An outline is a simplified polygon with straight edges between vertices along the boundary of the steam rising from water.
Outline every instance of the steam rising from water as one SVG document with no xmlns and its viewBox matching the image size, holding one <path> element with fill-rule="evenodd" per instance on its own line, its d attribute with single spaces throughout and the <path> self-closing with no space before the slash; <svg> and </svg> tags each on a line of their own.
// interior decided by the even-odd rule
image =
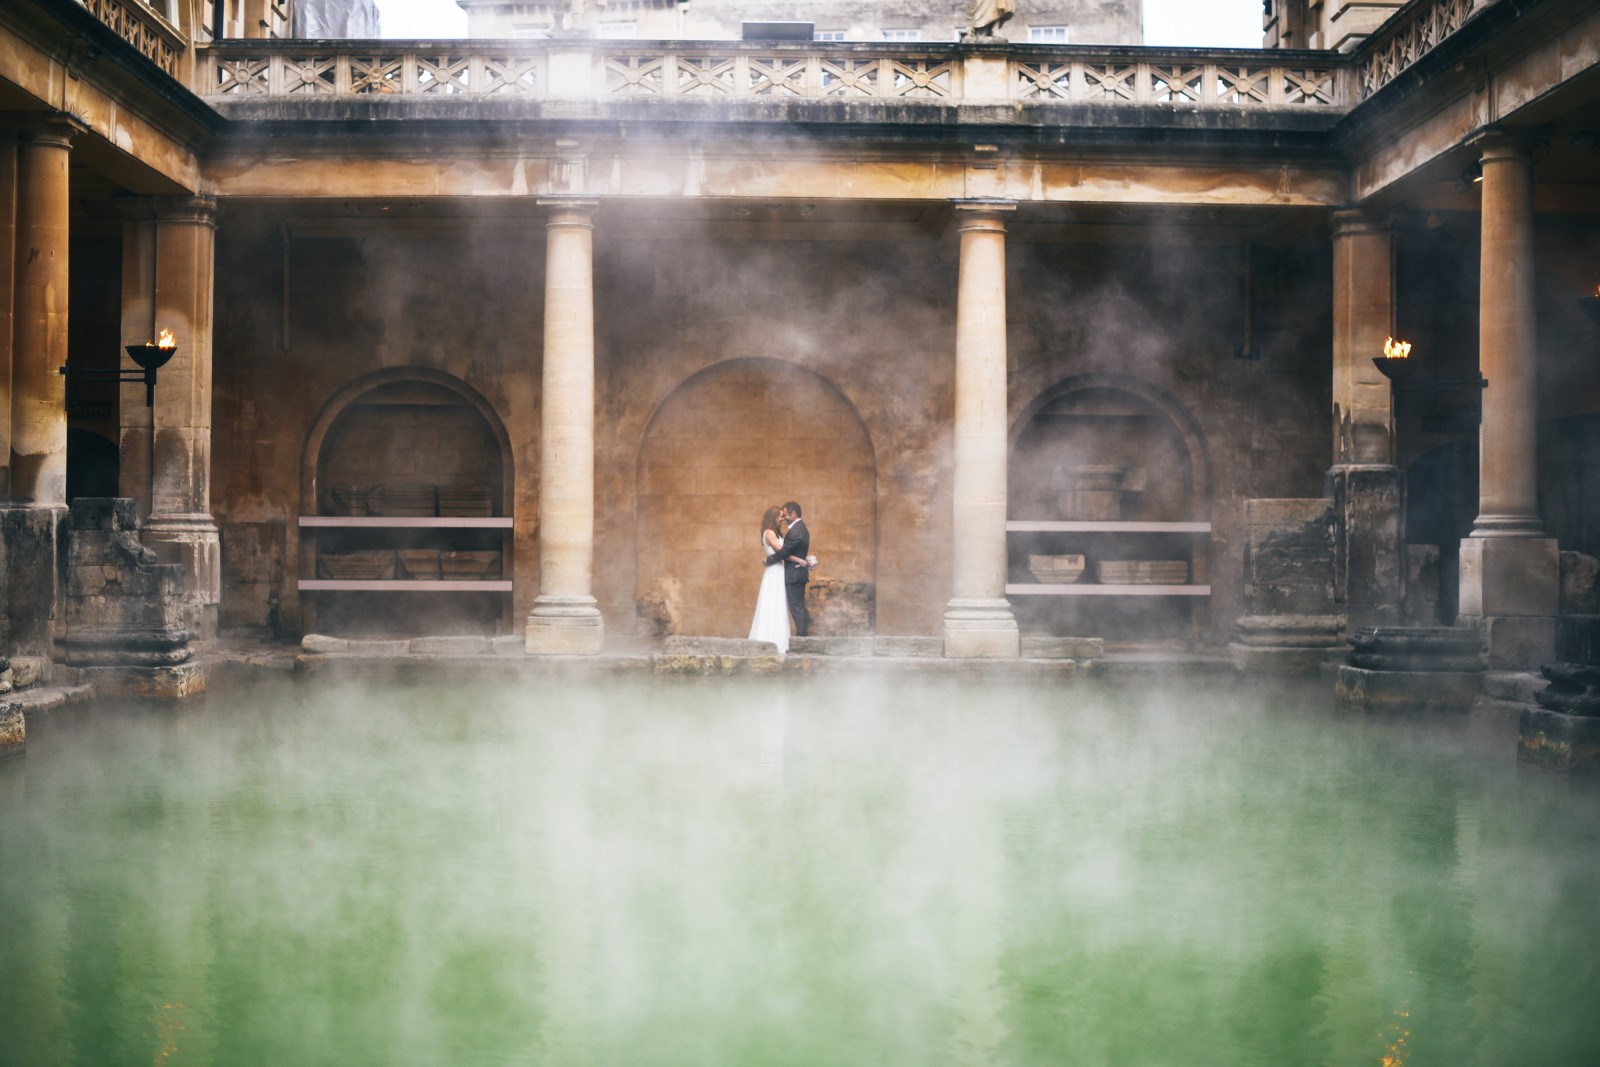
<svg viewBox="0 0 1600 1067">
<path fill-rule="evenodd" d="M 663 686 L 271 690 L 170 714 L 117 711 L 49 722 L 33 733 L 27 758 L 0 766 L 0 1016 L 8 1035 L 0 1062 L 593 1063 L 1367 1063 L 1389 1053 L 1420 1063 L 1584 1062 L 1599 1047 L 1600 939 L 1590 918 L 1600 881 L 1596 796 L 1517 776 L 1446 734 L 1333 721 L 1292 695 L 1251 702 L 1195 684 L 1171 697 L 1067 688 L 720 681 Z"/>
</svg>

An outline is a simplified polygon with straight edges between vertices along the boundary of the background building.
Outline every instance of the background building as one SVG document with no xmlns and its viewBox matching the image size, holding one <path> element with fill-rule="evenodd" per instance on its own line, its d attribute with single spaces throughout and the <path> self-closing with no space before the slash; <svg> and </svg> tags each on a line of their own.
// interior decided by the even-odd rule
<svg viewBox="0 0 1600 1067">
<path fill-rule="evenodd" d="M 896 41 L 951 42 L 966 28 L 965 4 L 958 0 L 790 0 L 595 0 L 586 16 L 592 34 L 607 39 L 738 40 L 745 22 L 810 22 L 819 41 Z M 1142 38 L 1141 4 L 1136 0 L 1061 0 L 1027 4 L 1005 25 L 1004 35 L 1015 42 L 1138 44 Z M 468 34 L 473 37 L 543 37 L 570 21 L 573 5 L 565 0 L 508 3 L 501 0 L 458 0 L 468 14 Z"/>
</svg>

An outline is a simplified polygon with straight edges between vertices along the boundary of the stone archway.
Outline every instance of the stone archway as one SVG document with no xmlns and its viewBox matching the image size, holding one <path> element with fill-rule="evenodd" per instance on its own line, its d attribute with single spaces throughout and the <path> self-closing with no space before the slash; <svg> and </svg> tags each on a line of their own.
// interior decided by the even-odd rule
<svg viewBox="0 0 1600 1067">
<path fill-rule="evenodd" d="M 637 527 L 638 596 L 642 611 L 667 633 L 744 637 L 748 631 L 760 577 L 759 525 L 764 510 L 792 498 L 802 504 L 820 563 L 811 598 L 816 633 L 864 632 L 870 625 L 875 565 L 876 465 L 868 433 L 854 407 L 831 384 L 811 372 L 777 360 L 751 357 L 718 364 L 685 381 L 659 407 L 645 433 L 638 464 Z"/>
</svg>

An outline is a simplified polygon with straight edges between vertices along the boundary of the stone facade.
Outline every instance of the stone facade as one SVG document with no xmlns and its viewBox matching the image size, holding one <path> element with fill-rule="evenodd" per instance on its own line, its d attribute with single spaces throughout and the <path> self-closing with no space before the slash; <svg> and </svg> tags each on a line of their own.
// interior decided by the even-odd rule
<svg viewBox="0 0 1600 1067">
<path fill-rule="evenodd" d="M 181 568 L 183 628 L 524 637 L 531 652 L 596 652 L 608 635 L 742 636 L 756 595 L 761 510 L 792 496 L 804 503 L 819 567 L 819 637 L 904 638 L 958 657 L 1013 656 L 1047 638 L 1306 648 L 1349 626 L 1403 621 L 1412 545 L 1438 547 L 1441 616 L 1468 615 L 1499 667 L 1553 648 L 1561 550 L 1600 553 L 1585 490 L 1600 392 L 1586 360 L 1596 328 L 1573 298 L 1592 291 L 1600 164 L 1589 148 L 1600 13 L 1576 0 L 1411 3 L 1345 53 L 1158 50 L 1072 38 L 1068 46 L 999 41 L 734 41 L 619 44 L 586 20 L 545 41 L 396 42 L 381 54 L 346 42 L 207 41 L 216 5 L 108 0 L 104 10 L 27 0 L 0 13 L 0 75 L 14 100 L 0 145 L 8 651 L 49 656 L 64 635 L 64 510 L 88 454 L 68 431 L 113 442 L 119 483 L 157 560 Z M 1326 573 L 1303 576 L 1317 610 L 1277 602 L 1256 501 L 1304 501 L 1332 538 Z M 136 385 L 66 408 L 62 364 L 106 369 L 164 324 L 180 347 L 149 405 Z M 1418 373 L 1398 391 L 1370 362 L 1389 333 L 1415 341 Z M 1083 556 L 1084 578 L 1040 581 L 1034 555 Z M 740 17 L 793 18 L 799 5 L 739 6 Z M 60 41 L 96 48 L 98 66 L 68 64 Z M 733 10 L 697 1 L 673 18 Z M 610 3 L 595 18 L 663 5 Z M 1314 618 L 1290 641 L 1282 618 Z M 912 8 L 876 4 L 879 23 Z"/>
</svg>

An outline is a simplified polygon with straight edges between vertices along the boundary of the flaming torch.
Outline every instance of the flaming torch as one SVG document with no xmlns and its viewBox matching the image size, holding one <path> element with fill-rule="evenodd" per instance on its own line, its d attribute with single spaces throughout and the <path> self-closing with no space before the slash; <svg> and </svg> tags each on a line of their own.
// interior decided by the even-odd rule
<svg viewBox="0 0 1600 1067">
<path fill-rule="evenodd" d="M 167 364 L 176 352 L 176 344 L 174 336 L 170 330 L 162 329 L 155 341 L 142 344 L 125 346 L 126 353 L 142 370 L 142 375 L 131 380 L 143 380 L 146 386 L 147 398 L 147 406 L 153 407 L 153 396 L 158 370 Z"/>
<path fill-rule="evenodd" d="M 1408 360 L 1412 347 L 1411 343 L 1403 340 L 1397 342 L 1391 335 L 1385 342 L 1382 356 L 1374 358 L 1373 362 L 1384 376 L 1391 381 L 1403 381 L 1409 377 L 1414 367 Z"/>
</svg>

